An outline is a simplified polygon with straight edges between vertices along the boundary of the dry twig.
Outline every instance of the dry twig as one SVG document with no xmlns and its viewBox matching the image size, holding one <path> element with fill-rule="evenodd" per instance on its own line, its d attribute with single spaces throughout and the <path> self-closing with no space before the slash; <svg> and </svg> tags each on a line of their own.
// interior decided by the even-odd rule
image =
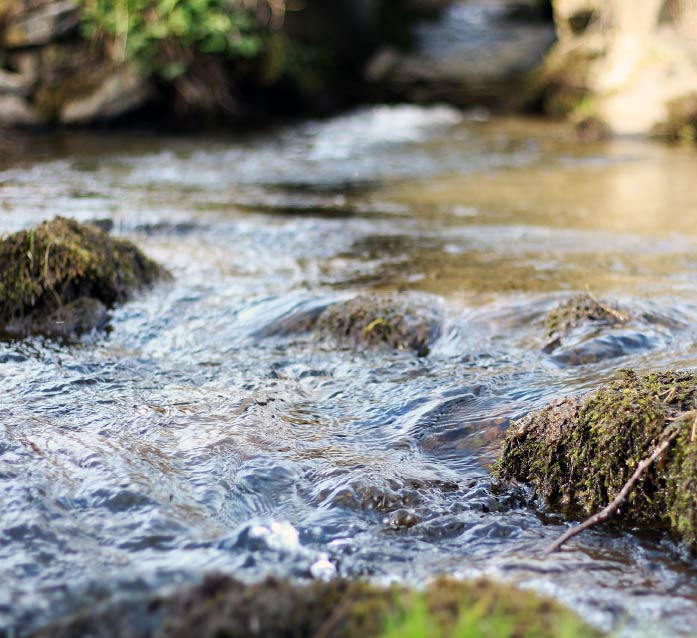
<svg viewBox="0 0 697 638">
<path fill-rule="evenodd" d="M 629 315 L 607 305 L 602 302 L 592 293 L 588 284 L 585 285 L 588 296 L 603 310 L 615 318 L 618 322 L 623 324 L 627 322 L 629 318 Z"/>
</svg>

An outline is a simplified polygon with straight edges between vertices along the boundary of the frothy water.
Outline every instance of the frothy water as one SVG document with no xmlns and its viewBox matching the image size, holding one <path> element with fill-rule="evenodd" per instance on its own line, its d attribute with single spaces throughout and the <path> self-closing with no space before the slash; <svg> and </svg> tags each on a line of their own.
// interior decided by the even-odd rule
<svg viewBox="0 0 697 638">
<path fill-rule="evenodd" d="M 624 368 L 697 367 L 697 233 L 695 229 L 697 152 L 628 140 L 580 146 L 568 131 L 555 125 L 513 120 L 474 122 L 452 109 L 390 106 L 237 138 L 50 137 L 33 139 L 31 151 L 0 170 L 0 229 L 10 232 L 58 214 L 113 222 L 113 233 L 129 237 L 171 269 L 176 278 L 114 311 L 108 332 L 61 344 L 37 338 L 0 345 L 0 566 L 0 626 L 24 633 L 96 601 L 170 588 L 217 569 L 251 581 L 270 573 L 301 579 L 358 576 L 419 584 L 434 574 L 490 575 L 553 595 L 598 624 L 631 635 L 691 635 L 697 623 L 697 565 L 668 540 L 614 526 L 589 531 L 558 555 L 545 556 L 542 550 L 567 527 L 555 513 L 535 508 L 526 489 L 493 491 L 487 470 L 509 421 L 559 396 L 587 391 Z M 443 309 L 442 334 L 426 358 L 403 352 L 338 348 L 296 329 L 304 317 L 367 290 L 409 290 L 432 297 Z M 599 333 L 577 331 L 563 350 L 545 354 L 544 315 L 556 302 L 586 288 L 634 309 L 637 321 Z"/>
</svg>

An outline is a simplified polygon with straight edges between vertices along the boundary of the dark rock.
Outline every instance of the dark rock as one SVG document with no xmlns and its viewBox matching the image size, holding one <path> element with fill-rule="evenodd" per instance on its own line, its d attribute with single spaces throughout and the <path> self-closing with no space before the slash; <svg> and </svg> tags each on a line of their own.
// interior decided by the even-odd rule
<svg viewBox="0 0 697 638">
<path fill-rule="evenodd" d="M 629 319 L 629 315 L 626 311 L 601 302 L 588 294 L 580 294 L 570 298 L 553 308 L 547 316 L 545 322 L 546 336 L 548 340 L 545 350 L 550 351 L 561 344 L 566 336 L 574 329 L 584 324 L 592 324 L 596 326 L 611 326 L 624 323 Z"/>
<path fill-rule="evenodd" d="M 33 317 L 29 326 L 29 331 L 33 333 L 42 334 L 54 337 L 77 337 L 94 329 L 98 330 L 102 329 L 107 325 L 109 316 L 107 307 L 99 300 L 89 297 L 85 297 L 65 304 L 51 313 L 46 317 Z M 7 332 L 14 333 L 25 331 L 27 327 L 26 321 L 16 321 L 9 323 L 6 327 Z"/>
<path fill-rule="evenodd" d="M 59 217 L 31 229 L 13 234 L 0 241 L 0 323 L 8 332 L 21 333 L 34 331 L 61 332 L 58 327 L 64 325 L 68 332 L 82 331 L 103 323 L 103 314 L 98 304 L 107 306 L 126 301 L 138 290 L 168 276 L 166 270 L 147 258 L 131 242 L 112 238 L 98 228 Z"/>
<path fill-rule="evenodd" d="M 384 345 L 397 350 L 412 350 L 419 356 L 425 356 L 429 353 L 431 345 L 440 335 L 442 316 L 436 300 L 411 293 L 395 293 L 387 295 L 362 295 L 345 302 L 333 304 L 320 314 L 315 327 L 316 332 L 322 337 L 335 339 L 339 343 L 359 347 Z"/>
<path fill-rule="evenodd" d="M 61 107 L 58 117 L 59 121 L 64 124 L 78 124 L 83 125 L 97 122 L 114 120 L 145 105 L 152 95 L 152 89 L 149 83 L 136 73 L 131 66 L 122 66 L 105 72 L 101 78 L 90 87 L 85 87 L 81 95 L 68 97 Z"/>
<path fill-rule="evenodd" d="M 418 28 L 414 50 L 405 52 L 394 48 L 383 48 L 373 57 L 366 70 L 366 79 L 389 96 L 422 103 L 444 102 L 462 107 L 482 105 L 504 108 L 515 108 L 519 105 L 526 76 L 541 64 L 546 52 L 554 41 L 554 30 L 551 24 L 525 21 L 511 21 L 508 13 L 511 3 L 506 2 L 455 4 L 436 22 L 423 24 Z"/>
<path fill-rule="evenodd" d="M 639 488 L 630 493 L 622 507 L 622 514 L 627 521 L 651 529 L 665 529 L 694 549 L 697 545 L 697 437 L 694 432 L 697 421 L 697 374 L 689 372 L 667 372 L 638 376 L 626 370 L 623 377 L 580 398 L 563 399 L 512 424 L 507 434 L 503 449 L 493 473 L 502 482 L 519 481 L 532 484 L 538 493 L 550 506 L 564 509 L 572 514 L 590 514 L 606 506 L 618 493 L 630 477 L 641 460 L 649 456 L 655 445 L 670 431 L 679 433 L 662 459 L 649 469 Z"/>
<path fill-rule="evenodd" d="M 587 364 L 655 349 L 671 340 L 675 331 L 684 327 L 684 323 L 669 314 L 636 304 L 631 308 L 625 308 L 613 303 L 597 299 L 589 294 L 584 293 L 572 297 L 554 307 L 547 316 L 545 322 L 545 344 L 542 350 L 548 354 L 559 364 L 566 366 Z"/>
</svg>

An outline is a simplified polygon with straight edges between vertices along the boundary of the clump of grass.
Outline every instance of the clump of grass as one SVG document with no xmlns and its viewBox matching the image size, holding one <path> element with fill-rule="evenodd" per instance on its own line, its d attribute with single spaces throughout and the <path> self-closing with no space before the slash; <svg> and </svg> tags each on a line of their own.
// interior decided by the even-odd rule
<svg viewBox="0 0 697 638">
<path fill-rule="evenodd" d="M 381 638 L 584 638 L 599 635 L 596 631 L 588 627 L 578 616 L 547 599 L 503 585 L 484 580 L 467 583 L 456 583 L 447 579 L 438 579 L 426 592 L 405 594 L 401 601 L 402 609 L 388 617 Z"/>
</svg>

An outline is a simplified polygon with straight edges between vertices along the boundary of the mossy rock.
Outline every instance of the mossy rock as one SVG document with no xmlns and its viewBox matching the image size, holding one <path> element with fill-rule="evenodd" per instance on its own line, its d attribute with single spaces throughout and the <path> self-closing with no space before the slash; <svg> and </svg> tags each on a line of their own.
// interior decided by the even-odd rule
<svg viewBox="0 0 697 638">
<path fill-rule="evenodd" d="M 547 316 L 544 323 L 544 345 L 542 350 L 561 366 L 583 365 L 647 351 L 660 347 L 671 341 L 675 332 L 686 326 L 679 315 L 669 309 L 655 308 L 648 304 L 634 304 L 630 307 L 624 307 L 612 302 L 600 300 L 589 294 L 577 294 L 554 307 Z"/>
<path fill-rule="evenodd" d="M 659 440 L 675 429 L 677 435 L 662 458 L 648 470 L 638 488 L 631 492 L 622 506 L 623 520 L 650 529 L 664 529 L 693 549 L 697 546 L 697 374 L 690 372 L 663 372 L 639 376 L 626 370 L 622 377 L 583 397 L 563 399 L 514 423 L 508 431 L 502 453 L 493 470 L 497 479 L 504 482 L 519 481 L 533 485 L 538 495 L 553 507 L 559 507 L 572 514 L 591 514 L 603 508 L 615 497 L 633 473 L 640 461 L 649 456 Z"/>
<path fill-rule="evenodd" d="M 431 299 L 408 293 L 395 293 L 384 295 L 361 295 L 350 300 L 331 305 L 319 315 L 315 325 L 315 330 L 321 337 L 334 339 L 341 344 L 349 344 L 355 347 L 376 346 L 382 345 L 398 350 L 411 350 L 419 356 L 426 356 L 429 352 L 432 344 L 440 336 L 441 326 L 441 314 L 436 302 Z"/>
<path fill-rule="evenodd" d="M 137 291 L 169 275 L 166 270 L 148 258 L 131 242 L 113 238 L 96 227 L 59 216 L 34 228 L 10 235 L 0 240 L 0 326 L 8 333 L 44 332 L 62 334 L 88 329 L 104 322 L 104 309 L 127 300 Z"/>
<path fill-rule="evenodd" d="M 463 583 L 445 579 L 436 580 L 425 592 L 413 592 L 401 587 L 383 588 L 356 581 L 337 580 L 327 583 L 296 584 L 270 579 L 257 585 L 246 585 L 224 576 L 213 575 L 206 578 L 201 585 L 187 588 L 168 596 L 144 601 L 123 601 L 106 608 L 98 607 L 67 621 L 50 626 L 36 635 L 56 638 L 79 635 L 98 635 L 104 637 L 156 637 L 245 638 L 249 636 L 260 638 L 288 637 L 363 638 L 382 636 L 422 635 L 437 638 L 453 635 L 462 627 L 461 635 L 495 635 L 499 638 L 530 636 L 549 638 L 560 636 L 592 637 L 599 634 L 585 625 L 576 615 L 547 599 L 486 580 Z M 423 626 L 423 634 L 413 631 Z"/>
<path fill-rule="evenodd" d="M 545 328 L 546 336 L 550 343 L 559 342 L 575 328 L 583 324 L 589 323 L 610 326 L 625 323 L 629 317 L 627 311 L 600 301 L 588 294 L 578 294 L 557 305 L 550 311 L 545 320 Z"/>
</svg>

